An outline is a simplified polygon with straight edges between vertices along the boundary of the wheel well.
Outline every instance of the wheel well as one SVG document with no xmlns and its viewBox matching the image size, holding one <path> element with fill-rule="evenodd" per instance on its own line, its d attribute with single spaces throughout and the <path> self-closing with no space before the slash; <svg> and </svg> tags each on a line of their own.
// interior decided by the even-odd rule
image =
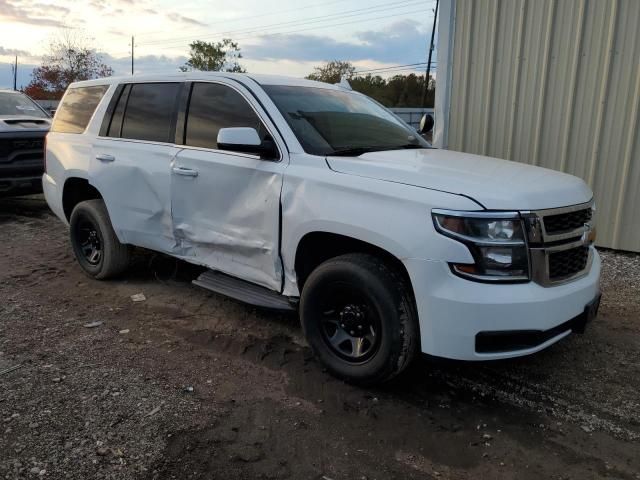
<svg viewBox="0 0 640 480">
<path fill-rule="evenodd" d="M 299 290 L 301 291 L 306 280 L 313 270 L 326 260 L 348 253 L 367 253 L 382 259 L 399 274 L 400 274 L 413 295 L 410 277 L 404 265 L 397 257 L 385 250 L 369 243 L 351 237 L 325 232 L 314 232 L 305 235 L 301 240 L 296 251 L 295 268 Z"/>
<path fill-rule="evenodd" d="M 72 212 L 76 205 L 82 201 L 96 199 L 102 199 L 102 197 L 96 188 L 89 184 L 88 180 L 81 178 L 68 178 L 65 183 L 63 190 L 62 201 L 65 217 L 69 220 Z"/>
</svg>

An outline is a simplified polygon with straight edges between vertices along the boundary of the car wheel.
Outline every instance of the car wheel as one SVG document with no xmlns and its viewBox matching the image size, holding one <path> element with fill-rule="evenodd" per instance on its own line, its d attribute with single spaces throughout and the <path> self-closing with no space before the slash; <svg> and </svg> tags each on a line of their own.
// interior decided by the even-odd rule
<svg viewBox="0 0 640 480">
<path fill-rule="evenodd" d="M 399 374 L 413 359 L 419 348 L 417 317 L 413 299 L 409 289 L 395 271 L 375 256 L 364 254 L 347 254 L 326 261 L 314 270 L 305 282 L 300 303 L 300 312 L 304 333 L 313 351 L 331 373 L 349 382 L 365 385 L 385 382 Z"/>
<path fill-rule="evenodd" d="M 102 200 L 89 200 L 78 203 L 73 210 L 70 219 L 70 239 L 77 261 L 85 272 L 91 277 L 97 279 L 106 279 L 114 277 L 125 271 L 129 264 L 130 254 L 128 246 L 120 243 L 112 227 L 105 204 Z"/>
</svg>

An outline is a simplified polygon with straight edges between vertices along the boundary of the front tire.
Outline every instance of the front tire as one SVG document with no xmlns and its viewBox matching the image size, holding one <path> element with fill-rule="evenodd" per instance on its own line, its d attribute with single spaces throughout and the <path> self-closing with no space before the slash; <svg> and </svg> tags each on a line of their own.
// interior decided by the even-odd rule
<svg viewBox="0 0 640 480">
<path fill-rule="evenodd" d="M 349 382 L 364 385 L 381 383 L 389 380 L 401 373 L 415 356 L 418 350 L 418 329 L 414 303 L 408 287 L 399 275 L 383 261 L 372 255 L 358 253 L 344 255 L 328 260 L 314 270 L 305 283 L 300 302 L 300 312 L 304 333 L 315 354 L 332 374 Z"/>
<path fill-rule="evenodd" d="M 96 199 L 78 203 L 73 210 L 70 219 L 70 239 L 74 253 L 79 264 L 87 275 L 96 279 L 106 279 L 115 277 L 125 271 L 129 265 L 130 255 L 128 246 L 120 243 L 112 227 L 106 207 L 103 200 Z"/>
</svg>

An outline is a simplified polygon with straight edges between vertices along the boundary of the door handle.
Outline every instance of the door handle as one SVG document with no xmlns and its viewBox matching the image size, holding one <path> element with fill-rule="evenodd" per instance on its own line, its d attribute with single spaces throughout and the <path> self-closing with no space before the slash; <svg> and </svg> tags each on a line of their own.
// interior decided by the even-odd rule
<svg viewBox="0 0 640 480">
<path fill-rule="evenodd" d="M 113 155 L 105 154 L 98 154 L 97 156 L 96 154 L 96 159 L 103 162 L 112 162 L 116 159 L 115 158 Z"/>
<path fill-rule="evenodd" d="M 172 167 L 172 172 L 178 175 L 193 177 L 197 177 L 198 175 L 198 171 L 192 169 L 181 167 Z"/>
</svg>

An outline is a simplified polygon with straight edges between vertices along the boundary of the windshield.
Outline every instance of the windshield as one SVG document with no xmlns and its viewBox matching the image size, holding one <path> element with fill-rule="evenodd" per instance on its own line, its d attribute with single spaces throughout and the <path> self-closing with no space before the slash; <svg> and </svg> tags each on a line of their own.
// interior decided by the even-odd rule
<svg viewBox="0 0 640 480">
<path fill-rule="evenodd" d="M 412 148 L 429 148 L 429 144 L 413 129 L 401 121 L 390 112 L 366 96 L 351 92 L 325 88 L 271 85 L 263 87 L 282 114 L 307 153 L 319 155 L 358 155 L 372 151 Z"/>
<path fill-rule="evenodd" d="M 16 92 L 0 92 L 0 116 L 27 116 L 43 118 L 48 118 L 47 116 L 30 98 L 23 94 Z"/>
</svg>

